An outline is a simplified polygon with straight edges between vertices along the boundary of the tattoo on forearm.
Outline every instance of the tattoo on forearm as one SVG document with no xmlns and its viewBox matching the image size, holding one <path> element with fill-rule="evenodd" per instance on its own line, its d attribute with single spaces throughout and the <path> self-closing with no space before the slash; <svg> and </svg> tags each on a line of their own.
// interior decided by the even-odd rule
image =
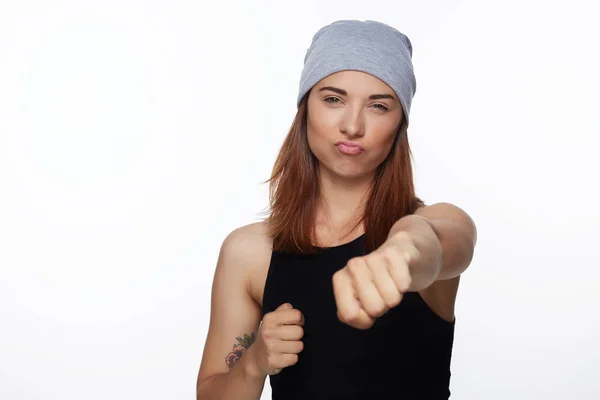
<svg viewBox="0 0 600 400">
<path fill-rule="evenodd" d="M 244 334 L 244 338 L 240 337 L 236 338 L 237 342 L 238 343 L 234 344 L 232 352 L 229 353 L 226 358 L 226 363 L 231 370 L 239 360 L 247 349 L 251 346 L 255 339 L 255 334 L 254 332 L 250 334 L 252 335 Z"/>
</svg>

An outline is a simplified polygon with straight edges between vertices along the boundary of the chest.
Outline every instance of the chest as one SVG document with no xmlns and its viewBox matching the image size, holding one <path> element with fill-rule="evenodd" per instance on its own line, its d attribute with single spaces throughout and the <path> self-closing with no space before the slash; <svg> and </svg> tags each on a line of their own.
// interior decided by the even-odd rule
<svg viewBox="0 0 600 400">
<path fill-rule="evenodd" d="M 322 318 L 328 318 L 336 314 L 335 300 L 333 294 L 332 278 L 334 273 L 345 266 L 349 258 L 360 255 L 361 249 L 339 254 L 326 254 L 316 257 L 284 257 L 278 254 L 273 254 L 270 262 L 254 272 L 249 281 L 251 295 L 259 307 L 265 311 L 264 297 L 267 283 L 275 301 L 289 302 L 296 307 L 311 311 Z M 453 321 L 454 317 L 455 301 L 458 289 L 459 278 L 446 281 L 441 281 L 422 291 L 414 294 L 418 296 L 418 301 L 426 306 L 428 312 L 447 322 Z M 340 247 L 336 250 L 344 250 Z"/>
</svg>

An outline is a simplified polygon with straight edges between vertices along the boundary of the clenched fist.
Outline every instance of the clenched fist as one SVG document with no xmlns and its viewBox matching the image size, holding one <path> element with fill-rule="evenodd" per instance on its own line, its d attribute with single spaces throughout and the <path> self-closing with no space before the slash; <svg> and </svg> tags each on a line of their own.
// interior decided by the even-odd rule
<svg viewBox="0 0 600 400">
<path fill-rule="evenodd" d="M 258 332 L 255 341 L 246 354 L 250 359 L 255 368 L 256 373 L 261 376 L 273 375 L 278 373 L 284 368 L 296 364 L 298 360 L 298 355 L 303 349 L 303 343 L 300 339 L 304 336 L 304 317 L 301 312 L 288 303 L 284 303 L 272 312 L 265 314 Z"/>
<path fill-rule="evenodd" d="M 412 281 L 409 266 L 410 261 L 419 257 L 419 253 L 409 236 L 399 235 L 392 240 L 388 240 L 378 249 L 367 255 L 350 259 L 345 267 L 333 274 L 333 286 L 338 318 L 342 322 L 359 329 L 368 329 L 373 325 L 376 319 L 401 302 L 404 293 L 408 291 Z"/>
</svg>

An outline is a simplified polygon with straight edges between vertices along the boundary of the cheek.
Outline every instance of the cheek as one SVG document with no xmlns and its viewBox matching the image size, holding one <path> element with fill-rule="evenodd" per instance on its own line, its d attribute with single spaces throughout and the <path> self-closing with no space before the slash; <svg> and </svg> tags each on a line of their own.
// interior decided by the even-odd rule
<svg viewBox="0 0 600 400">
<path fill-rule="evenodd" d="M 321 162 L 328 164 L 331 154 L 327 151 L 328 147 L 328 143 L 326 139 L 322 135 L 321 131 L 314 130 L 309 128 L 307 132 L 307 141 L 309 149 L 316 158 Z"/>
<path fill-rule="evenodd" d="M 309 115 L 307 122 L 308 122 L 308 129 L 312 136 L 319 137 L 326 137 L 337 131 L 336 129 L 339 125 L 336 119 L 336 115 L 332 112 L 328 112 L 321 107 L 314 107 Z"/>
<path fill-rule="evenodd" d="M 392 133 L 387 135 L 387 137 L 382 141 L 381 146 L 381 147 L 385 153 L 386 157 L 391 150 L 394 144 L 397 133 L 398 132 L 394 132 Z"/>
<path fill-rule="evenodd" d="M 387 134 L 381 137 L 381 139 L 371 143 L 370 145 L 371 149 L 371 153 L 365 166 L 369 170 L 376 168 L 387 158 L 394 145 L 395 133 L 393 134 Z"/>
<path fill-rule="evenodd" d="M 325 118 L 317 112 L 314 112 L 312 118 L 308 118 L 307 123 L 307 138 L 308 144 L 314 154 L 320 153 L 324 147 L 327 147 L 332 141 L 332 132 L 335 132 L 335 124 L 329 119 Z"/>
</svg>

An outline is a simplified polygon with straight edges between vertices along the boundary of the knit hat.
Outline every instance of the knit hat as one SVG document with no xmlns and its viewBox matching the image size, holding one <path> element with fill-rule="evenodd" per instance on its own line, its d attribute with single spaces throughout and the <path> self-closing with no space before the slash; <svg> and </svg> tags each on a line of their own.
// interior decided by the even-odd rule
<svg viewBox="0 0 600 400">
<path fill-rule="evenodd" d="M 341 20 L 325 26 L 317 31 L 305 56 L 297 100 L 297 106 L 314 85 L 324 78 L 338 71 L 349 70 L 361 71 L 379 78 L 394 90 L 403 108 L 405 121 L 408 126 L 411 102 L 416 90 L 416 82 L 412 62 L 412 43 L 406 35 L 388 25 L 377 21 Z"/>
</svg>

